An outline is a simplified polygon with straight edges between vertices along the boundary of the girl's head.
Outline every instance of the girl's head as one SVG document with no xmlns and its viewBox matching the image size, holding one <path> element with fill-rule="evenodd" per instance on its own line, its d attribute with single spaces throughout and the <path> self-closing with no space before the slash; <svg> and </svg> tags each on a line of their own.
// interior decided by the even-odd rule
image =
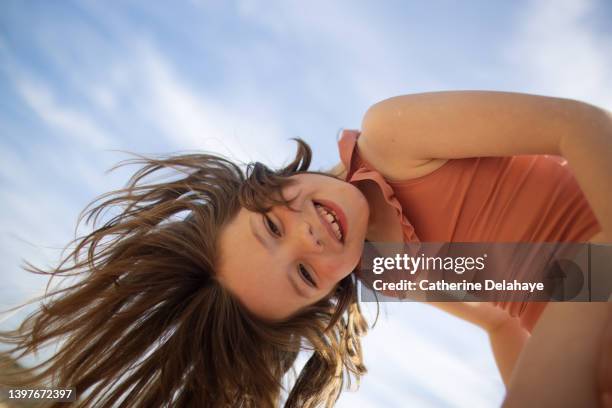
<svg viewBox="0 0 612 408">
<path fill-rule="evenodd" d="M 47 294 L 40 309 L 29 316 L 16 331 L 0 332 L 0 342 L 13 344 L 12 353 L 26 354 L 53 341 L 63 340 L 54 357 L 38 365 L 35 381 L 44 382 L 52 378 L 56 386 L 75 386 L 85 406 L 113 406 L 123 399 L 128 406 L 278 406 L 284 376 L 293 365 L 299 351 L 307 347 L 313 351 L 292 388 L 287 389 L 286 406 L 305 406 L 334 402 L 345 380 L 358 379 L 366 371 L 361 359 L 360 338 L 367 328 L 357 302 L 355 273 L 365 237 L 368 214 L 367 201 L 354 186 L 320 172 L 307 172 L 312 152 L 299 138 L 296 159 L 276 172 L 259 163 L 248 165 L 246 173 L 225 158 L 207 154 L 180 155 L 159 159 L 143 158 L 129 162 L 144 164 L 124 189 L 102 195 L 85 215 L 95 224 L 103 212 L 112 212 L 110 219 L 91 233 L 75 240 L 76 246 L 57 268 L 48 273 L 28 264 L 28 271 L 52 275 L 82 275 L 83 279 Z M 338 241 L 318 208 L 319 202 L 344 213 L 343 236 Z M 170 179 L 144 182 L 151 176 L 171 170 Z"/>
<path fill-rule="evenodd" d="M 329 176 L 320 174 L 302 173 L 288 177 L 290 184 L 281 189 L 283 196 L 292 198 L 290 205 L 283 204 L 272 206 L 267 213 L 241 206 L 234 218 L 223 228 L 219 236 L 219 260 L 216 270 L 217 279 L 253 313 L 262 319 L 275 320 L 285 319 L 312 304 L 333 294 L 341 280 L 348 276 L 357 266 L 362 252 L 368 217 L 368 204 L 361 192 L 353 185 Z"/>
</svg>

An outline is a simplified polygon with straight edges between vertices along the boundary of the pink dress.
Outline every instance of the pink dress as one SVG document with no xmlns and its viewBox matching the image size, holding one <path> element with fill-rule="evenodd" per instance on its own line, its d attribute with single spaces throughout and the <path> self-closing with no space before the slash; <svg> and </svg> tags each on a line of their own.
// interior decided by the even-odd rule
<svg viewBox="0 0 612 408">
<path fill-rule="evenodd" d="M 353 183 L 363 180 L 372 180 L 378 185 L 387 203 L 394 208 L 402 227 L 404 242 L 585 242 L 602 229 L 565 159 L 559 156 L 547 155 L 528 155 L 497 157 L 477 157 L 448 160 L 443 166 L 424 176 L 402 181 L 388 181 L 371 165 L 360 156 L 356 142 L 360 133 L 354 130 L 343 130 L 338 143 L 340 157 L 347 171 L 346 181 Z M 545 306 L 545 302 L 508 302 L 493 302 L 521 321 L 522 326 L 531 332 Z"/>
</svg>

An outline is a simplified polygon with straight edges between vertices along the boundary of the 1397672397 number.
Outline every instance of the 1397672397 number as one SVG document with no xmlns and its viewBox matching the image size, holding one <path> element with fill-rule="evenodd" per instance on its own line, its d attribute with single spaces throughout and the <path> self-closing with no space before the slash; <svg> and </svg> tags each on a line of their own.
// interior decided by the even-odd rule
<svg viewBox="0 0 612 408">
<path fill-rule="evenodd" d="M 76 393 L 74 388 L 60 388 L 56 389 L 52 388 L 33 388 L 29 389 L 9 388 L 3 390 L 3 398 L 10 400 L 43 400 L 48 401 L 52 400 L 57 401 L 76 401 Z"/>
</svg>

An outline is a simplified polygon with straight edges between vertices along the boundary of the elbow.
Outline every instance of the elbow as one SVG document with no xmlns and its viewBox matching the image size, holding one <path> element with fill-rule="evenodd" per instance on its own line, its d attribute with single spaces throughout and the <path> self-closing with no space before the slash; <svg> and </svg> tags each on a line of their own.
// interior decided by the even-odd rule
<svg viewBox="0 0 612 408">
<path fill-rule="evenodd" d="M 606 110 L 598 106 L 589 103 L 576 100 L 568 100 L 570 102 L 567 112 L 567 120 L 564 121 L 566 131 L 561 133 L 560 148 L 562 156 L 569 149 L 575 149 L 577 145 L 592 144 L 596 144 L 600 146 L 608 146 L 612 138 L 612 112 Z"/>
</svg>

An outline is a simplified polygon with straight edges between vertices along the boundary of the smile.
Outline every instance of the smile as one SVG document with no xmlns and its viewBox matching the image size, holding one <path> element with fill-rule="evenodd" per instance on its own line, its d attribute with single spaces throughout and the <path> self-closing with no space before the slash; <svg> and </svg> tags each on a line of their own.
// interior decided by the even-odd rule
<svg viewBox="0 0 612 408">
<path fill-rule="evenodd" d="M 315 207 L 321 216 L 327 223 L 329 229 L 333 236 L 342 244 L 344 237 L 344 232 L 341 224 L 339 220 L 338 216 L 335 211 L 334 211 L 328 207 L 318 203 L 315 203 Z"/>
</svg>

